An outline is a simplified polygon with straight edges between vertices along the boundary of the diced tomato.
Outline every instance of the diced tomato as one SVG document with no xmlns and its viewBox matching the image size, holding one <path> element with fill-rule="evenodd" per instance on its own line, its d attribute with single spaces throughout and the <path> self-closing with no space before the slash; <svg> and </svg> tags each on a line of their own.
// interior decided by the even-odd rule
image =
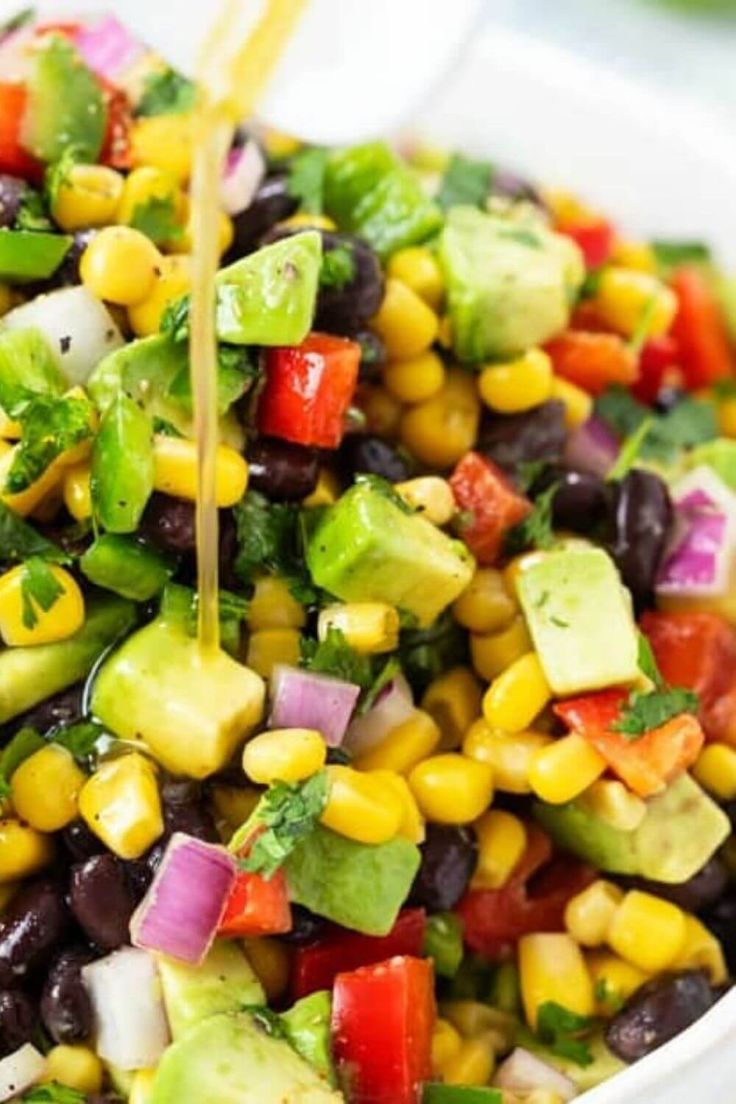
<svg viewBox="0 0 736 1104">
<path fill-rule="evenodd" d="M 339 446 L 344 432 L 344 420 L 355 390 L 361 353 L 359 344 L 341 337 L 314 332 L 299 346 L 270 348 L 266 355 L 266 383 L 260 399 L 258 411 L 258 427 L 261 433 L 307 446 L 334 449 Z"/>
<path fill-rule="evenodd" d="M 619 718 L 622 706 L 628 696 L 625 690 L 613 689 L 562 702 L 554 705 L 554 712 L 573 730 L 585 738 L 606 761 L 611 769 L 634 793 L 643 798 L 650 797 L 662 791 L 670 780 L 685 770 L 695 761 L 704 741 L 704 735 L 698 720 L 690 714 L 679 714 L 660 726 L 632 739 L 613 727 Z"/>
<path fill-rule="evenodd" d="M 608 333 L 568 330 L 551 340 L 545 347 L 553 362 L 555 373 L 584 389 L 594 396 L 599 394 L 612 384 L 632 385 L 637 379 L 639 372 L 638 364 L 635 355 L 620 336 Z"/>
<path fill-rule="evenodd" d="M 423 1083 L 431 1077 L 431 1040 L 436 1017 L 432 966 L 429 960 L 404 956 L 339 974 L 335 980 L 332 1017 L 333 1047 L 336 1060 L 346 1083 L 351 1104 L 419 1104 Z"/>
<path fill-rule="evenodd" d="M 26 106 L 27 96 L 26 89 L 22 84 L 10 83 L 0 83 L 0 172 L 20 177 L 38 183 L 43 178 L 43 165 L 22 148 L 20 141 L 21 128 Z"/>
<path fill-rule="evenodd" d="M 125 92 L 107 85 L 104 89 L 107 112 L 107 122 L 100 162 L 110 167 L 121 170 L 129 170 L 132 166 L 130 132 L 132 124 L 132 108 Z"/>
<path fill-rule="evenodd" d="M 725 619 L 714 613 L 665 613 L 648 611 L 642 616 L 641 627 L 649 640 L 662 675 L 667 682 L 696 691 L 700 698 L 699 717 L 708 739 L 736 745 L 736 633 Z"/>
<path fill-rule="evenodd" d="M 292 919 L 285 874 L 279 870 L 268 880 L 258 874 L 245 871 L 239 871 L 229 897 L 220 925 L 218 934 L 228 937 L 241 937 L 282 934 L 292 929 Z"/>
<path fill-rule="evenodd" d="M 517 492 L 501 469 L 477 452 L 469 452 L 457 465 L 449 480 L 457 505 L 463 516 L 461 523 L 461 536 L 480 564 L 492 564 L 499 554 L 505 533 L 529 514 L 532 508 L 530 502 Z"/>
<path fill-rule="evenodd" d="M 463 896 L 456 909 L 463 923 L 464 939 L 470 949 L 495 961 L 501 961 L 510 957 L 520 936 L 536 932 L 564 931 L 564 913 L 567 902 L 595 879 L 596 873 L 594 869 L 567 856 L 552 859 L 552 846 L 548 837 L 534 824 L 527 828 L 527 848 L 511 877 L 500 890 L 470 890 Z"/>
<path fill-rule="evenodd" d="M 573 239 L 582 251 L 585 261 L 586 267 L 590 270 L 598 268 L 610 259 L 615 240 L 615 232 L 613 226 L 604 218 L 600 217 L 593 220 L 589 220 L 578 223 L 564 223 L 555 227 L 558 231 Z"/>
<path fill-rule="evenodd" d="M 47 34 L 59 34 L 74 40 L 83 26 L 78 22 L 70 21 L 43 21 L 36 25 L 35 30 L 35 35 L 40 36 Z"/>
<path fill-rule="evenodd" d="M 298 948 L 295 952 L 292 969 L 292 988 L 294 1000 L 322 989 L 331 989 L 336 976 L 340 973 L 380 962 L 398 955 L 420 956 L 424 940 L 426 914 L 423 909 L 408 909 L 401 912 L 392 930 L 385 936 L 369 936 L 342 929 L 336 929 L 314 943 Z"/>
<path fill-rule="evenodd" d="M 642 347 L 639 358 L 639 378 L 632 386 L 632 391 L 639 400 L 648 404 L 653 404 L 662 388 L 668 385 L 676 385 L 681 382 L 681 372 L 678 367 L 680 357 L 679 346 L 671 333 L 648 339 Z"/>
<path fill-rule="evenodd" d="M 706 278 L 697 267 L 682 267 L 675 272 L 671 282 L 678 299 L 678 308 L 672 330 L 680 349 L 682 366 L 688 388 L 695 389 L 709 385 L 733 375 L 735 367 L 722 312 Z"/>
</svg>

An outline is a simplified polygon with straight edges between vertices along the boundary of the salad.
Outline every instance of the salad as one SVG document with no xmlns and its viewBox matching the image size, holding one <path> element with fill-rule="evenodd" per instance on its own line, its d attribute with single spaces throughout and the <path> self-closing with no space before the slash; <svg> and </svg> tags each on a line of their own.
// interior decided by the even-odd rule
<svg viewBox="0 0 736 1104">
<path fill-rule="evenodd" d="M 190 267 L 189 198 L 195 87 L 110 18 L 50 24 L 22 15 L 0 37 L 0 1101 L 69 1104 L 560 1104 L 607 1079 L 689 1027 L 727 990 L 736 947 L 736 381 L 733 342 L 734 292 L 704 244 L 632 240 L 575 196 L 536 186 L 485 160 L 380 142 L 331 151 L 253 127 L 237 134 L 220 187 L 216 490 L 220 521 L 220 650 L 202 651 L 197 638 L 195 519 L 197 464 L 188 358 Z"/>
</svg>

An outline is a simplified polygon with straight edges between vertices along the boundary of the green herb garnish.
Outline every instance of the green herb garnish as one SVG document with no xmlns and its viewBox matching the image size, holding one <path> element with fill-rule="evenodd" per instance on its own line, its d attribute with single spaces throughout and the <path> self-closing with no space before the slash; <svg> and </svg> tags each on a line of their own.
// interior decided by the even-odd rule
<svg viewBox="0 0 736 1104">
<path fill-rule="evenodd" d="M 25 560 L 31 557 L 39 557 L 49 562 L 67 564 L 71 562 L 71 557 L 60 547 L 42 535 L 0 501 L 0 562 L 16 562 Z"/>
<path fill-rule="evenodd" d="M 239 861 L 242 870 L 260 874 L 267 879 L 272 877 L 292 852 L 300 840 L 313 831 L 326 805 L 328 797 L 328 777 L 323 769 L 303 782 L 293 784 L 280 781 L 273 783 L 259 802 L 248 822 L 238 832 L 231 843 L 231 849 L 243 844 L 253 830 L 261 826 L 265 829 L 256 838 L 247 856 Z"/>
<path fill-rule="evenodd" d="M 510 556 L 529 548 L 548 550 L 554 546 L 555 538 L 553 527 L 553 507 L 555 494 L 559 488 L 559 482 L 554 482 L 534 498 L 532 511 L 524 520 L 511 528 L 506 535 L 505 550 Z"/>
<path fill-rule="evenodd" d="M 241 502 L 233 509 L 236 525 L 238 551 L 234 564 L 235 573 L 244 584 L 251 584 L 256 573 L 265 571 L 280 575 L 285 578 L 294 596 L 305 604 L 315 601 L 316 594 L 306 570 L 303 552 L 302 526 L 298 507 L 284 503 L 272 503 L 264 496 L 254 491 L 248 491 Z"/>
<path fill-rule="evenodd" d="M 460 205 L 471 205 L 484 208 L 490 191 L 493 168 L 491 162 L 471 159 L 455 153 L 447 164 L 437 197 L 437 202 L 444 209 Z"/>
<path fill-rule="evenodd" d="M 289 164 L 287 188 L 290 195 L 299 201 L 300 210 L 312 214 L 321 214 L 323 210 L 323 196 L 326 170 L 329 152 L 321 147 L 311 147 L 298 152 L 291 159 Z"/>
<path fill-rule="evenodd" d="M 150 116 L 172 114 L 185 114 L 195 106 L 196 90 L 194 83 L 171 68 L 149 74 L 146 80 L 143 93 L 137 107 L 137 114 L 141 116 Z"/>
<path fill-rule="evenodd" d="M 351 247 L 345 245 L 340 245 L 324 252 L 319 277 L 320 287 L 341 290 L 354 279 L 356 272 L 356 264 Z"/>
<path fill-rule="evenodd" d="M 32 630 L 38 622 L 36 607 L 47 613 L 65 591 L 57 580 L 48 564 L 40 557 L 34 556 L 25 561 L 21 581 L 22 621 L 25 629 Z"/>
<path fill-rule="evenodd" d="M 371 657 L 359 655 L 348 643 L 342 631 L 335 627 L 329 627 L 324 640 L 319 641 L 306 637 L 302 638 L 301 649 L 301 665 L 311 671 L 331 676 L 357 685 L 366 690 L 370 688 L 374 680 Z"/>
<path fill-rule="evenodd" d="M 173 196 L 151 196 L 142 204 L 135 205 L 130 222 L 131 227 L 146 235 L 157 245 L 162 245 L 168 243 L 175 243 L 183 237 L 183 228 L 177 219 Z"/>
<path fill-rule="evenodd" d="M 93 436 L 93 405 L 85 398 L 68 395 L 60 398 L 38 395 L 29 402 L 21 415 L 22 437 L 6 480 L 5 491 L 13 494 L 21 492 L 33 484 L 59 455 Z"/>
<path fill-rule="evenodd" d="M 645 635 L 639 632 L 638 655 L 638 665 L 643 674 L 654 683 L 655 689 L 646 692 L 634 691 L 629 697 L 618 720 L 612 725 L 612 729 L 633 740 L 662 725 L 672 718 L 683 713 L 698 713 L 699 699 L 696 693 L 687 689 L 668 686 L 660 672 L 651 646 Z"/>
<path fill-rule="evenodd" d="M 566 1058 L 583 1068 L 589 1066 L 594 1060 L 589 1047 L 580 1037 L 594 1028 L 595 1022 L 592 1017 L 579 1015 L 552 1001 L 546 1001 L 538 1008 L 537 1033 L 540 1040 L 557 1056 Z"/>
</svg>

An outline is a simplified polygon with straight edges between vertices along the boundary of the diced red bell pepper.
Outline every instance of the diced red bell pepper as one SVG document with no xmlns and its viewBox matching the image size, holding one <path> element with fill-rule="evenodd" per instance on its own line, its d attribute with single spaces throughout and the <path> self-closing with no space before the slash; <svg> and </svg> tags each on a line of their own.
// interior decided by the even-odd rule
<svg viewBox="0 0 736 1104">
<path fill-rule="evenodd" d="M 642 347 L 639 358 L 639 378 L 630 388 L 638 400 L 648 404 L 653 404 L 662 388 L 668 384 L 675 385 L 681 382 L 681 372 L 678 367 L 680 358 L 679 347 L 671 333 L 648 339 Z"/>
<path fill-rule="evenodd" d="M 552 844 L 544 832 L 535 825 L 528 825 L 526 850 L 506 884 L 498 890 L 469 890 L 455 908 L 463 923 L 464 941 L 470 949 L 494 961 L 501 961 L 511 956 L 515 945 L 521 936 L 535 932 L 564 931 L 564 913 L 567 902 L 595 879 L 596 873 L 592 867 L 565 856 L 552 859 Z"/>
<path fill-rule="evenodd" d="M 672 330 L 681 351 L 681 363 L 688 388 L 694 389 L 705 387 L 734 374 L 735 366 L 722 312 L 707 280 L 703 273 L 696 267 L 682 267 L 675 272 L 671 282 L 678 299 L 678 307 Z"/>
<path fill-rule="evenodd" d="M 469 452 L 459 461 L 449 480 L 457 506 L 461 512 L 460 534 L 479 563 L 485 565 L 493 563 L 499 554 L 505 533 L 529 514 L 532 508 L 530 502 L 517 492 L 501 469 L 491 461 L 476 452 Z"/>
<path fill-rule="evenodd" d="M 334 1055 L 348 1088 L 347 1097 L 353 1104 L 419 1104 L 423 1082 L 431 1077 L 431 1040 L 436 1017 L 432 966 L 430 960 L 404 956 L 339 974 L 334 983 L 332 1025 Z"/>
<path fill-rule="evenodd" d="M 641 628 L 649 640 L 662 675 L 671 684 L 685 687 L 696 692 L 700 699 L 699 717 L 708 739 L 726 742 L 736 746 L 736 633 L 724 618 L 714 613 L 667 613 L 648 611 L 642 617 Z"/>
<path fill-rule="evenodd" d="M 27 99 L 26 89 L 22 84 L 12 83 L 0 83 L 0 172 L 8 174 L 37 183 L 43 178 L 43 165 L 22 148 L 20 141 L 21 127 Z"/>
<path fill-rule="evenodd" d="M 313 332 L 299 346 L 270 348 L 266 355 L 266 383 L 259 402 L 258 427 L 261 433 L 311 447 L 334 449 L 339 446 L 344 432 L 344 419 L 355 390 L 361 353 L 359 344 L 345 338 Z"/>
<path fill-rule="evenodd" d="M 582 251 L 586 266 L 590 270 L 598 268 L 609 260 L 612 252 L 615 240 L 615 232 L 613 226 L 603 216 L 593 220 L 589 220 L 578 223 L 564 223 L 555 227 L 558 231 L 573 239 Z"/>
<path fill-rule="evenodd" d="M 427 918 L 423 909 L 408 909 L 402 911 L 392 929 L 386 936 L 369 936 L 342 929 L 335 929 L 314 943 L 298 948 L 295 953 L 292 968 L 292 991 L 295 1000 L 319 990 L 331 989 L 336 976 L 340 973 L 380 962 L 398 955 L 421 956 Z"/>
<path fill-rule="evenodd" d="M 241 937 L 284 934 L 292 929 L 292 918 L 285 875 L 280 869 L 269 880 L 258 874 L 245 871 L 239 871 L 232 889 L 217 934 L 228 937 Z"/>
<path fill-rule="evenodd" d="M 125 92 L 105 83 L 98 77 L 103 84 L 107 114 L 106 130 L 99 162 L 105 165 L 120 170 L 129 170 L 132 166 L 130 132 L 132 124 L 132 108 Z"/>
<path fill-rule="evenodd" d="M 620 336 L 608 333 L 568 330 L 551 340 L 545 347 L 552 360 L 555 373 L 596 396 L 612 384 L 632 385 L 637 379 L 639 374 L 638 359 Z"/>
<path fill-rule="evenodd" d="M 693 715 L 685 713 L 675 716 L 660 726 L 632 739 L 613 727 L 620 716 L 622 707 L 628 696 L 627 690 L 613 689 L 557 703 L 553 710 L 569 727 L 589 742 L 606 761 L 613 772 L 639 797 L 648 798 L 662 791 L 670 780 L 688 768 L 696 759 L 704 741 L 704 735 L 699 722 Z"/>
</svg>

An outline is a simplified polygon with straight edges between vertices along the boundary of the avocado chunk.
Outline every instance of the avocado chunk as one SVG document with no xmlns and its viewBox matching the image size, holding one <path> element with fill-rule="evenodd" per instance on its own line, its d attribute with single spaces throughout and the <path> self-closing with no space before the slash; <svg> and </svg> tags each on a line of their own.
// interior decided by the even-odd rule
<svg viewBox="0 0 736 1104">
<path fill-rule="evenodd" d="M 610 557 L 601 549 L 576 545 L 547 553 L 521 573 L 518 586 L 520 600 L 544 673 L 555 695 L 562 696 L 633 682 L 639 677 L 638 658 L 638 639 L 629 596 Z"/>
<path fill-rule="evenodd" d="M 731 825 L 725 814 L 688 774 L 683 774 L 662 793 L 648 801 L 646 814 L 636 830 L 625 832 L 614 828 L 593 813 L 582 798 L 561 807 L 537 803 L 534 807 L 534 816 L 557 844 L 610 873 L 637 875 L 653 880 L 673 884 L 683 883 L 700 870 L 729 835 Z"/>
<path fill-rule="evenodd" d="M 245 1006 L 262 1004 L 265 1000 L 263 989 L 240 946 L 232 941 L 216 940 L 202 963 L 196 966 L 160 955 L 156 956 L 164 1003 L 172 1037 L 176 1041 L 192 1027 L 207 1017 L 222 1012 L 237 1012 Z"/>
<path fill-rule="evenodd" d="M 98 596 L 88 602 L 85 622 L 75 635 L 53 644 L 8 648 L 0 651 L 0 723 L 4 723 L 47 698 L 86 677 L 102 653 L 134 626 L 136 617 L 135 607 L 129 602 L 113 596 Z"/>
<path fill-rule="evenodd" d="M 123 739 L 143 741 L 160 764 L 174 773 L 201 779 L 224 767 L 247 734 L 262 717 L 265 693 L 263 679 L 222 651 L 205 656 L 179 619 L 159 617 L 130 637 L 103 666 L 93 688 L 92 710 L 102 723 Z"/>
<path fill-rule="evenodd" d="M 168 1047 L 160 1061 L 147 1104 L 285 1104 L 345 1104 L 342 1094 L 331 1089 L 319 1075 L 283 1040 L 266 1035 L 246 1012 L 216 1014 L 201 1021 Z"/>
<path fill-rule="evenodd" d="M 291 899 L 313 912 L 347 928 L 371 935 L 385 935 L 392 927 L 407 896 L 420 862 L 418 847 L 400 836 L 383 844 L 369 845 L 350 840 L 318 825 L 295 848 L 284 865 Z"/>
<path fill-rule="evenodd" d="M 133 537 L 122 536 L 110 533 L 100 534 L 80 558 L 79 565 L 84 575 L 96 585 L 136 601 L 148 601 L 163 589 L 173 569 L 173 564 L 163 554 Z"/>
<path fill-rule="evenodd" d="M 60 396 L 66 389 L 66 383 L 56 364 L 50 348 L 42 334 L 35 328 L 0 331 L 0 406 L 8 416 L 13 417 L 20 413 L 25 405 L 38 395 Z"/>
<path fill-rule="evenodd" d="M 333 1087 L 337 1082 L 331 1047 L 331 1025 L 332 1003 L 331 994 L 325 990 L 315 992 L 299 1000 L 290 1009 L 280 1014 L 280 1021 L 288 1041 L 297 1053 L 309 1063 Z"/>
<path fill-rule="evenodd" d="M 420 628 L 430 626 L 442 611 L 456 599 L 469 582 L 474 568 L 473 558 L 463 543 L 450 538 L 421 516 L 406 513 L 388 496 L 366 481 L 355 485 L 322 514 L 307 539 L 306 558 L 314 583 L 345 601 L 384 601 L 414 615 Z"/>
<path fill-rule="evenodd" d="M 585 1092 L 606 1081 L 627 1067 L 621 1060 L 612 1053 L 605 1043 L 602 1032 L 597 1032 L 584 1040 L 592 1061 L 584 1067 L 572 1059 L 559 1054 L 540 1041 L 527 1028 L 521 1028 L 517 1035 L 516 1043 L 535 1054 L 541 1059 L 557 1069 L 575 1083 L 580 1093 Z"/>
<path fill-rule="evenodd" d="M 72 238 L 66 235 L 37 231 L 0 229 L 0 279 L 15 283 L 21 283 L 49 278 L 56 271 L 72 244 Z"/>
<path fill-rule="evenodd" d="M 512 358 L 549 339 L 568 324 L 572 303 L 584 276 L 584 264 L 579 249 L 570 239 L 552 232 L 536 221 L 527 225 L 482 212 L 475 207 L 460 206 L 450 209 L 439 242 L 438 256 L 445 275 L 454 351 L 460 360 L 477 363 L 488 359 Z"/>
<path fill-rule="evenodd" d="M 711 468 L 732 491 L 736 492 L 736 440 L 725 438 L 719 438 L 696 446 L 687 456 L 687 468 L 691 469 L 706 465 Z"/>
<path fill-rule="evenodd" d="M 55 34 L 40 40 L 39 48 L 33 51 L 31 68 L 27 84 L 28 99 L 22 126 L 22 145 L 44 162 L 57 161 L 68 149 L 73 149 L 76 159 L 85 163 L 97 163 L 105 135 L 107 115 L 100 83 L 84 63 L 68 38 Z"/>
<path fill-rule="evenodd" d="M 321 237 L 317 231 L 310 230 L 280 240 L 246 256 L 220 271 L 217 277 L 216 325 L 218 337 L 223 341 L 239 345 L 253 344 L 271 346 L 300 344 L 308 334 L 314 316 L 322 257 Z"/>
</svg>

